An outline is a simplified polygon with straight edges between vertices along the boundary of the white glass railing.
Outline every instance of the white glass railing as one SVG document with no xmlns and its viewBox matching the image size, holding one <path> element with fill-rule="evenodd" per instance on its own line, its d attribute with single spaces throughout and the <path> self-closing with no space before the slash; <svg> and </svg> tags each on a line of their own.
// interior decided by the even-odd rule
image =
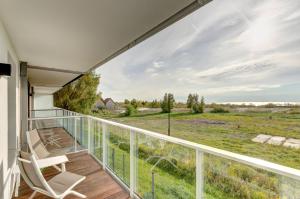
<svg viewBox="0 0 300 199">
<path fill-rule="evenodd" d="M 72 143 L 66 147 L 68 152 L 74 152 L 85 149 L 117 180 L 129 191 L 132 197 L 151 198 L 206 198 L 223 199 L 234 198 L 275 199 L 279 198 L 294 199 L 300 199 L 300 170 L 287 167 L 262 160 L 226 151 L 149 131 L 142 129 L 106 120 L 90 116 L 82 115 L 64 110 L 65 115 L 61 116 L 44 118 L 29 118 L 31 128 L 36 128 L 40 131 L 54 129 L 58 131 L 62 129 L 68 133 L 73 139 Z M 65 145 L 60 147 L 65 150 Z M 53 148 L 59 148 L 54 145 Z"/>
</svg>

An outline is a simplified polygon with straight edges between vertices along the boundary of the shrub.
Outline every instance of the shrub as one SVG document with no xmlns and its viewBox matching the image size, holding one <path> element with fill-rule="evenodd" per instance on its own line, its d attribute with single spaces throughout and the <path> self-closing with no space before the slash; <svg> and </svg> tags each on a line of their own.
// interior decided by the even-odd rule
<svg viewBox="0 0 300 199">
<path fill-rule="evenodd" d="M 248 199 L 274 199 L 279 198 L 278 195 L 279 191 L 278 186 L 280 182 L 277 176 L 266 171 L 258 169 L 232 161 L 229 161 L 225 159 L 216 157 L 212 155 L 206 155 L 204 163 L 204 167 L 205 189 L 212 189 L 207 191 L 208 192 L 215 190 L 219 191 L 216 193 L 222 193 L 219 198 Z M 169 157 L 167 152 L 168 150 L 157 149 L 157 147 L 142 144 L 138 146 L 138 158 L 148 162 L 148 163 L 156 166 L 159 170 L 156 175 L 160 174 L 161 172 L 165 172 L 194 186 L 196 173 L 195 172 L 195 162 L 188 163 L 179 158 Z M 170 179 L 170 184 L 161 187 L 164 198 L 168 198 L 169 195 L 173 195 L 177 198 L 193 198 L 193 195 L 187 195 L 190 191 L 186 191 L 184 187 L 172 184 L 172 179 Z M 119 135 L 111 134 L 109 139 L 111 143 L 117 143 L 118 140 L 123 142 L 119 146 L 120 149 L 130 154 L 129 138 L 121 138 Z M 157 164 L 160 156 L 168 157 L 168 161 L 164 160 Z M 149 191 L 144 198 L 150 197 Z M 177 166 L 175 167 L 171 165 L 169 161 Z M 147 159 L 152 156 L 156 158 Z"/>
<path fill-rule="evenodd" d="M 203 107 L 199 105 L 201 104 L 197 103 L 195 104 L 193 104 L 192 109 L 193 113 L 203 113 Z"/>
<path fill-rule="evenodd" d="M 263 106 L 266 108 L 276 108 L 276 104 L 271 103 L 269 103 Z"/>
<path fill-rule="evenodd" d="M 209 112 L 214 113 L 228 113 L 230 112 L 222 107 L 215 107 Z"/>
<path fill-rule="evenodd" d="M 126 109 L 124 115 L 126 116 L 130 116 L 136 113 L 137 111 L 135 107 L 132 105 L 130 104 L 126 106 Z"/>
</svg>

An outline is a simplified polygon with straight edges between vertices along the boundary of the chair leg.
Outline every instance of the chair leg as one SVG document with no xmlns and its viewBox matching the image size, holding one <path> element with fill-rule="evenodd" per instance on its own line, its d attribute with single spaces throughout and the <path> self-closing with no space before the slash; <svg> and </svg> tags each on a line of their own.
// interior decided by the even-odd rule
<svg viewBox="0 0 300 199">
<path fill-rule="evenodd" d="M 64 172 L 66 171 L 65 163 L 62 163 L 61 166 L 61 171 Z"/>
<path fill-rule="evenodd" d="M 63 171 L 56 165 L 54 165 L 52 166 L 60 172 Z"/>
<path fill-rule="evenodd" d="M 29 199 L 33 199 L 37 192 L 38 191 L 34 191 L 29 198 Z"/>
<path fill-rule="evenodd" d="M 70 194 L 72 194 L 80 198 L 84 198 L 82 199 L 88 198 L 86 196 L 80 193 L 75 191 L 71 191 Z"/>
</svg>

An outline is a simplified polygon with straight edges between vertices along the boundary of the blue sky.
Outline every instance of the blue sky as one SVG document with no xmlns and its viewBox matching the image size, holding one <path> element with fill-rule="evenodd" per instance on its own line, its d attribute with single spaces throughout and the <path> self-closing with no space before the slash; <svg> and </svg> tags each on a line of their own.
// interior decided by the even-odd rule
<svg viewBox="0 0 300 199">
<path fill-rule="evenodd" d="M 99 90 L 103 93 L 103 97 L 110 97 L 117 101 L 134 98 L 146 100 L 161 99 L 165 92 L 172 92 L 178 101 L 186 101 L 188 93 L 197 93 L 211 102 L 249 101 L 300 101 L 300 0 L 294 0 L 215 0 L 143 42 L 100 67 L 95 71 L 101 75 Z"/>
</svg>

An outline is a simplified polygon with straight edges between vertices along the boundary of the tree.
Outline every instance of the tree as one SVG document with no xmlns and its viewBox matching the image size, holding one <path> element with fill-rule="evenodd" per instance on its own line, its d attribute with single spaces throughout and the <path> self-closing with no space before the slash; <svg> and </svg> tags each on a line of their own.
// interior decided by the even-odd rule
<svg viewBox="0 0 300 199">
<path fill-rule="evenodd" d="M 164 96 L 163 101 L 161 103 L 161 108 L 163 113 L 170 113 L 171 111 L 174 107 L 175 100 L 173 94 L 169 93 L 166 93 Z"/>
<path fill-rule="evenodd" d="M 193 111 L 195 108 L 196 107 L 200 106 L 199 105 L 199 98 L 198 94 L 189 94 L 187 101 L 187 107 L 191 109 Z"/>
<path fill-rule="evenodd" d="M 124 102 L 124 104 L 130 104 L 130 101 L 127 99 L 125 99 Z"/>
<path fill-rule="evenodd" d="M 129 104 L 127 106 L 126 104 L 126 109 L 124 115 L 126 116 L 130 116 L 136 113 L 137 111 L 135 107 L 133 105 Z"/>
<path fill-rule="evenodd" d="M 67 85 L 55 93 L 54 94 L 54 102 L 55 106 L 69 110 L 85 114 L 87 114 L 91 112 L 92 107 L 95 103 L 99 96 L 99 94 L 97 94 L 97 89 L 99 84 L 100 78 L 100 76 L 95 74 L 96 73 L 88 73 L 72 83 Z"/>
<path fill-rule="evenodd" d="M 201 97 L 200 108 L 200 113 L 204 113 L 205 107 L 205 101 L 203 96 Z"/>
<path fill-rule="evenodd" d="M 191 94 L 188 95 L 187 104 L 187 108 L 192 108 L 193 104 L 193 95 Z"/>
<path fill-rule="evenodd" d="M 204 111 L 205 106 L 204 97 L 201 97 L 201 101 L 199 104 L 199 98 L 198 94 L 189 94 L 187 102 L 188 106 L 189 107 L 190 107 L 192 112 L 195 113 L 203 113 Z"/>
<path fill-rule="evenodd" d="M 160 102 L 155 99 L 155 100 L 152 101 L 149 106 L 151 108 L 159 108 L 160 106 Z"/>
<path fill-rule="evenodd" d="M 170 128 L 171 125 L 170 120 L 170 114 L 172 109 L 173 109 L 175 101 L 173 94 L 169 93 L 165 93 L 163 100 L 161 103 L 162 114 L 163 113 L 168 113 L 168 133 L 169 137 L 171 135 Z"/>
<path fill-rule="evenodd" d="M 141 101 L 142 108 L 143 107 L 147 107 L 145 106 L 149 103 L 146 101 Z"/>
<path fill-rule="evenodd" d="M 136 110 L 138 106 L 138 103 L 136 99 L 132 99 L 130 103 Z"/>
</svg>

